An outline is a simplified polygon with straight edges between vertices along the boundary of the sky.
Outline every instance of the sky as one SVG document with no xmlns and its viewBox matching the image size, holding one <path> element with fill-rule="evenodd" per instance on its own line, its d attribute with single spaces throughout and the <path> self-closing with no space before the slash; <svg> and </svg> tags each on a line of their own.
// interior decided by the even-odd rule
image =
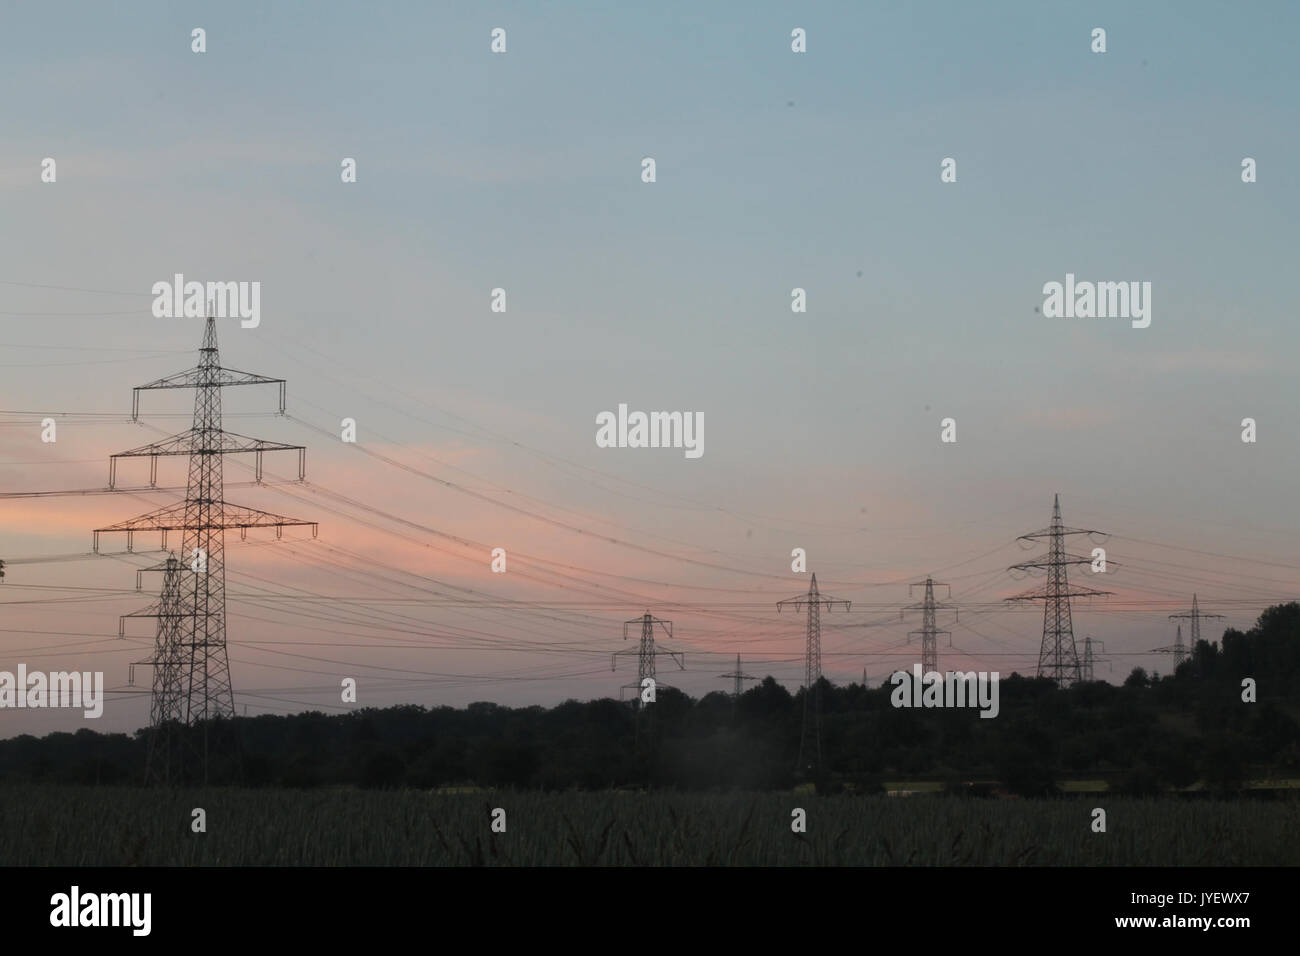
<svg viewBox="0 0 1300 956">
<path fill-rule="evenodd" d="M 237 710 L 248 715 L 389 705 L 544 704 L 616 694 L 637 672 L 622 625 L 647 611 L 671 622 L 687 670 L 661 657 L 660 678 L 694 695 L 730 689 L 733 664 L 797 690 L 803 670 L 803 619 L 774 603 L 808 589 L 790 554 L 802 547 L 823 591 L 853 603 L 823 615 L 823 670 L 832 681 L 881 680 L 918 658 L 915 582 L 930 575 L 951 585 L 940 666 L 1032 674 L 1041 642 L 1041 609 L 1004 610 L 1000 600 L 1041 583 L 1006 570 L 1031 556 L 1014 539 L 1047 526 L 1058 493 L 1066 525 L 1110 533 L 1070 542 L 1083 555 L 1101 542 L 1114 568 L 1071 578 L 1115 594 L 1075 606 L 1075 635 L 1100 641 L 1097 677 L 1119 681 L 1135 666 L 1168 673 L 1176 612 L 1198 592 L 1209 638 L 1300 592 L 1294 477 L 1300 464 L 1293 233 L 1299 198 L 1294 4 L 659 3 L 97 4 L 0 4 L 0 350 L 0 628 L 0 670 L 102 670 L 113 693 L 98 721 L 69 710 L 0 711 L 0 736 L 76 729 L 133 730 L 149 721 L 149 659 L 152 621 L 117 619 L 156 600 L 154 538 L 90 557 L 91 531 L 181 499 L 171 492 L 12 497 L 17 493 L 103 489 L 110 455 L 189 427 L 190 393 L 145 392 L 140 425 L 129 422 L 132 387 L 195 365 L 202 322 L 152 315 L 152 284 L 172 278 L 261 282 L 260 325 L 218 320 L 223 365 L 288 380 L 288 417 L 277 417 L 274 388 L 228 389 L 225 425 L 238 433 L 307 446 L 307 484 L 296 485 L 293 454 L 267 457 L 268 486 L 249 488 L 251 461 L 226 458 L 227 500 L 320 524 L 227 541 L 230 652 Z M 596 415 L 622 405 L 702 414 L 705 452 L 596 446 Z M 1151 322 L 1045 316 L 1043 285 L 1082 280 L 1151 282 Z M 126 462 L 118 486 L 147 485 L 147 464 Z M 159 485 L 184 485 L 185 463 L 162 461 Z M 341 678 L 358 680 L 358 704 L 340 701 Z M 342 419 L 356 419 L 357 445 L 340 441 Z M 507 549 L 507 572 L 490 571 L 494 547 Z M 340 181 L 343 158 L 356 159 L 357 182 Z M 193 28 L 206 30 L 206 53 L 191 51 Z M 956 160 L 956 182 L 940 181 L 943 159 Z M 806 53 L 791 51 L 793 29 L 806 30 Z M 792 312 L 792 289 L 805 290 L 807 312 Z"/>
</svg>

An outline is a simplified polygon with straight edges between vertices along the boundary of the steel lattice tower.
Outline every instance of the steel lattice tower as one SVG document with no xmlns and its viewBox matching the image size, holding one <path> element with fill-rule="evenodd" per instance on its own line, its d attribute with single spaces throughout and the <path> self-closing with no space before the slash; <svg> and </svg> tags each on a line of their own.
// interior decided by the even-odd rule
<svg viewBox="0 0 1300 956">
<path fill-rule="evenodd" d="M 1189 649 L 1194 649 L 1201 639 L 1200 623 L 1201 619 L 1223 619 L 1223 615 L 1205 613 L 1200 611 L 1196 594 L 1194 593 L 1191 611 L 1169 615 L 1169 619 L 1173 620 L 1190 619 L 1190 646 L 1183 646 L 1181 640 L 1181 626 L 1178 631 L 1179 637 L 1175 645 L 1175 668 L 1186 660 L 1189 655 Z"/>
<path fill-rule="evenodd" d="M 1058 494 L 1055 498 L 1050 527 L 1020 537 L 1018 541 L 1031 543 L 1045 537 L 1049 542 L 1048 552 L 1030 561 L 1014 565 L 1008 570 L 1017 571 L 1045 570 L 1048 578 L 1043 586 L 1004 600 L 1013 602 L 1044 601 L 1044 621 L 1037 676 L 1053 678 L 1060 686 L 1066 686 L 1081 679 L 1080 663 L 1073 634 L 1070 597 L 1094 597 L 1113 593 L 1068 583 L 1067 567 L 1072 564 L 1091 564 L 1093 559 L 1067 553 L 1063 542 L 1068 535 L 1106 536 L 1104 532 L 1064 527 L 1061 517 Z"/>
<path fill-rule="evenodd" d="M 922 628 L 918 631 L 908 632 L 908 643 L 913 636 L 919 636 L 921 640 L 923 673 L 938 672 L 939 668 L 937 644 L 937 636 L 948 635 L 951 644 L 951 632 L 938 630 L 936 622 L 936 610 L 952 608 L 952 605 L 935 603 L 934 586 L 949 587 L 941 582 L 935 582 L 928 576 L 924 582 L 909 585 L 909 594 L 912 588 L 924 586 L 925 592 L 923 603 L 904 607 L 900 612 L 900 620 L 907 610 L 921 610 L 923 615 Z"/>
<path fill-rule="evenodd" d="M 735 668 L 734 672 L 717 675 L 722 679 L 734 679 L 733 694 L 732 692 L 733 699 L 737 699 L 743 694 L 743 682 L 747 680 L 758 680 L 759 678 L 747 674 L 742 671 L 741 659 L 740 654 L 737 654 Z"/>
<path fill-rule="evenodd" d="M 747 680 L 760 680 L 756 677 L 742 672 L 741 659 L 740 654 L 737 654 L 735 668 L 734 672 L 717 675 L 722 679 L 734 679 L 734 687 L 732 696 L 733 703 L 739 699 L 743 692 L 743 682 Z"/>
<path fill-rule="evenodd" d="M 636 652 L 638 656 L 638 676 L 636 684 L 623 685 L 622 689 L 635 688 L 637 695 L 635 699 L 639 703 L 639 694 L 645 679 L 656 680 L 655 658 L 659 654 L 666 654 L 677 663 L 680 669 L 684 670 L 684 655 L 666 648 L 656 647 L 654 631 L 657 625 L 672 639 L 672 622 L 654 618 L 647 610 L 643 616 L 623 623 L 624 641 L 630 637 L 629 627 L 640 626 L 640 639 Z M 611 657 L 611 670 L 616 670 L 617 657 L 633 652 L 629 650 L 615 652 Z"/>
<path fill-rule="evenodd" d="M 636 652 L 638 660 L 638 676 L 636 684 L 623 685 L 619 693 L 631 688 L 634 693 L 632 705 L 636 711 L 634 726 L 634 751 L 637 759 L 649 761 L 654 750 L 652 717 L 653 709 L 643 704 L 640 695 L 646 679 L 655 682 L 656 691 L 665 685 L 657 685 L 655 659 L 660 654 L 666 654 L 684 671 L 684 655 L 661 646 L 657 647 L 655 641 L 655 626 L 660 627 L 670 639 L 672 635 L 672 622 L 655 618 L 647 611 L 641 617 L 625 622 L 623 628 L 624 641 L 630 637 L 629 629 L 639 625 L 640 630 L 638 647 L 614 653 L 611 657 L 611 670 L 616 670 L 617 657 Z"/>
<path fill-rule="evenodd" d="M 151 485 L 156 485 L 158 457 L 189 456 L 186 500 L 94 532 L 94 550 L 98 553 L 100 533 L 125 531 L 130 552 L 136 531 L 160 531 L 164 550 L 169 530 L 182 532 L 180 576 L 174 597 L 177 625 L 159 675 L 155 675 L 151 719 L 155 731 L 171 723 L 184 726 L 205 725 L 205 750 L 201 773 L 206 783 L 206 721 L 235 715 L 226 639 L 224 530 L 238 528 L 244 537 L 248 528 L 275 527 L 278 538 L 285 526 L 310 526 L 315 537 L 317 524 L 236 505 L 224 500 L 222 455 L 243 452 L 256 453 L 256 480 L 262 479 L 262 452 L 296 450 L 299 454 L 299 481 L 305 477 L 305 447 L 240 436 L 222 429 L 221 389 L 238 385 L 276 384 L 280 389 L 279 413 L 285 412 L 285 381 L 220 366 L 214 317 L 207 317 L 198 367 L 135 388 L 132 419 L 138 421 L 141 390 L 194 388 L 195 392 L 193 426 L 186 432 L 111 456 L 109 486 L 115 487 L 117 458 L 148 457 L 151 463 Z M 172 768 L 176 781 L 186 778 L 192 768 Z"/>
<path fill-rule="evenodd" d="M 187 755 L 183 752 L 190 742 L 185 731 L 170 715 L 177 711 L 180 703 L 174 698 L 182 686 L 181 675 L 184 662 L 181 639 L 181 592 L 183 573 L 181 564 L 174 554 L 170 554 L 163 563 L 137 571 L 137 591 L 143 571 L 163 571 L 163 583 L 159 602 L 143 610 L 125 615 L 119 620 L 122 634 L 127 617 L 152 617 L 157 619 L 155 647 L 152 658 L 132 663 L 127 684 L 135 686 L 135 664 L 153 666 L 153 683 L 151 699 L 151 726 L 146 757 L 146 779 L 149 783 L 172 783 L 174 769 L 177 780 L 181 778 Z"/>
<path fill-rule="evenodd" d="M 790 606 L 796 608 L 807 605 L 806 644 L 803 713 L 799 752 L 795 769 L 800 772 L 810 769 L 820 771 L 822 764 L 821 739 L 821 677 L 820 609 L 823 604 L 829 612 L 835 604 L 841 604 L 848 610 L 851 602 L 820 594 L 814 573 L 807 593 L 777 602 L 778 611 Z"/>
<path fill-rule="evenodd" d="M 1175 668 L 1186 660 L 1187 652 L 1187 648 L 1183 641 L 1181 625 L 1176 626 L 1176 638 L 1172 650 L 1174 657 L 1174 664 Z"/>
<path fill-rule="evenodd" d="M 1174 644 L 1150 649 L 1150 653 L 1172 654 L 1174 658 L 1174 670 L 1176 674 L 1177 667 L 1188 658 L 1188 649 L 1183 640 L 1181 625 L 1176 627 L 1176 636 Z"/>
<path fill-rule="evenodd" d="M 1093 650 L 1094 643 L 1104 651 L 1104 642 L 1092 640 L 1091 636 L 1086 636 L 1084 642 L 1084 654 L 1081 668 L 1082 680 L 1089 682 L 1095 681 L 1095 671 L 1094 666 L 1097 661 L 1105 662 L 1105 659 L 1094 657 Z"/>
<path fill-rule="evenodd" d="M 182 604 L 181 599 L 182 575 L 180 561 L 173 555 L 168 558 L 165 566 L 155 649 L 152 697 L 151 702 L 151 726 L 160 726 L 172 715 L 182 710 L 182 704 L 177 698 L 182 687 L 181 677 L 185 662 L 182 640 Z"/>
</svg>

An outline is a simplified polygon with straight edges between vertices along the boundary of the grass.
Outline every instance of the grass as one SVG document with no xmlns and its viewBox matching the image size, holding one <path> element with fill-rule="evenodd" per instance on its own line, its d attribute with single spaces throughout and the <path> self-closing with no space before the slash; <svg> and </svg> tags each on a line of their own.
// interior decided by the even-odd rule
<svg viewBox="0 0 1300 956">
<path fill-rule="evenodd" d="M 355 791 L 227 790 L 164 792 L 125 788 L 30 786 L 0 787 L 0 865 L 397 865 L 401 866 L 504 865 L 1294 865 L 1300 861 L 1300 801 L 1190 801 L 1093 796 L 1041 801 L 955 799 L 921 794 L 903 800 L 881 796 L 818 798 L 809 794 L 528 793 L 482 792 L 469 794 Z M 1107 811 L 1108 833 L 1091 832 L 1091 810 L 1099 805 Z M 507 833 L 490 831 L 493 807 L 507 810 Z M 807 833 L 790 832 L 793 808 L 807 810 Z M 207 833 L 191 833 L 191 810 L 206 810 Z"/>
</svg>

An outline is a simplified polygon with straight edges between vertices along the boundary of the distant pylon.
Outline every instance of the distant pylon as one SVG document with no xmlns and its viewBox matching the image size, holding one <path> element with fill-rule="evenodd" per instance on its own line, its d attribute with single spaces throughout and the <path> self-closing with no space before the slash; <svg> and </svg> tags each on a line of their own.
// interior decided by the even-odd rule
<svg viewBox="0 0 1300 956">
<path fill-rule="evenodd" d="M 171 720 L 183 726 L 204 725 L 204 749 L 200 767 L 170 768 L 174 783 L 193 777 L 207 783 L 207 725 L 212 718 L 235 716 L 226 638 L 224 530 L 238 528 L 243 536 L 250 527 L 275 527 L 278 538 L 285 526 L 310 526 L 315 536 L 318 525 L 236 505 L 224 501 L 222 455 L 248 451 L 256 454 L 256 479 L 262 479 L 262 454 L 267 451 L 296 450 L 299 454 L 299 481 L 304 478 L 305 447 L 250 438 L 222 430 L 221 388 L 238 385 L 275 384 L 280 388 L 279 412 L 284 413 L 285 381 L 221 367 L 219 360 L 214 317 L 207 317 L 198 367 L 137 387 L 133 393 L 133 420 L 138 419 L 141 390 L 191 388 L 195 390 L 193 425 L 188 431 L 111 457 L 109 487 L 114 487 L 118 457 L 149 457 L 151 465 L 151 486 L 156 483 L 159 456 L 188 456 L 189 474 L 185 501 L 94 532 L 94 551 L 98 551 L 100 533 L 125 531 L 130 552 L 136 531 L 160 531 L 165 550 L 168 530 L 182 532 L 179 591 L 177 599 L 179 630 L 175 640 L 177 667 L 164 667 L 163 685 L 155 679 L 151 721 L 155 730 Z"/>
<path fill-rule="evenodd" d="M 923 614 L 922 629 L 908 633 L 908 643 L 913 636 L 921 637 L 922 660 L 922 673 L 938 672 L 939 668 L 937 641 L 938 635 L 947 635 L 951 644 L 951 632 L 938 630 L 936 624 L 936 609 L 952 609 L 953 605 L 935 603 L 934 586 L 949 587 L 941 582 L 935 582 L 928 576 L 925 581 L 909 585 L 909 597 L 912 588 L 924 586 L 925 590 L 923 603 L 911 605 L 900 610 L 900 620 L 904 615 L 906 610 L 921 610 Z"/>
<path fill-rule="evenodd" d="M 757 677 L 743 673 L 741 666 L 741 661 L 740 654 L 736 654 L 736 659 L 735 672 L 718 675 L 721 678 L 734 679 L 733 702 L 739 699 L 743 692 L 743 682 L 747 680 L 760 680 Z"/>
<path fill-rule="evenodd" d="M 654 750 L 653 717 L 653 707 L 641 697 L 648 688 L 654 688 L 655 695 L 664 685 L 658 685 L 656 675 L 656 656 L 664 653 L 684 671 L 684 655 L 663 647 L 656 647 L 655 634 L 656 625 L 672 638 L 672 622 L 654 618 L 648 610 L 641 617 L 625 622 L 623 627 L 624 641 L 630 637 L 629 629 L 635 626 L 641 628 L 638 648 L 615 652 L 611 657 L 611 670 L 616 670 L 617 657 L 636 652 L 638 659 L 638 676 L 636 685 L 623 685 L 619 693 L 631 688 L 634 693 L 632 706 L 636 709 L 634 732 L 634 749 L 638 759 L 649 759 Z"/>
<path fill-rule="evenodd" d="M 134 686 L 134 669 L 137 663 L 153 666 L 153 682 L 151 702 L 151 728 L 146 751 L 146 782 L 166 785 L 173 782 L 182 782 L 184 765 L 195 755 L 187 753 L 191 740 L 188 729 L 167 715 L 175 713 L 179 703 L 173 698 L 183 686 L 179 672 L 184 664 L 184 649 L 181 638 L 181 605 L 182 565 L 173 553 L 160 564 L 140 571 L 163 571 L 163 583 L 159 602 L 144 610 L 123 615 L 120 625 L 124 624 L 126 617 L 157 617 L 155 648 L 152 658 L 130 664 L 128 684 Z"/>
<path fill-rule="evenodd" d="M 796 767 L 798 772 L 819 771 L 822 767 L 821 736 L 821 682 L 820 608 L 824 604 L 829 612 L 837 604 L 842 604 L 848 611 L 851 602 L 820 594 L 814 573 L 807 593 L 777 602 L 778 611 L 788 606 L 796 608 L 807 605 L 806 643 L 803 712 L 799 752 Z"/>
<path fill-rule="evenodd" d="M 1190 646 L 1183 646 L 1181 642 L 1181 627 L 1179 627 L 1179 638 L 1175 646 L 1175 668 L 1186 660 L 1189 655 L 1189 650 L 1195 648 L 1201 639 L 1200 620 L 1205 619 L 1223 619 L 1223 615 L 1200 612 L 1197 596 L 1194 592 L 1191 611 L 1168 615 L 1170 620 L 1190 619 Z"/>
<path fill-rule="evenodd" d="M 625 640 L 629 639 L 629 627 L 640 626 L 640 640 L 637 648 L 615 652 L 611 657 L 611 670 L 616 670 L 617 657 L 636 652 L 638 656 L 638 676 L 636 684 L 624 685 L 622 689 L 635 688 L 637 706 L 639 707 L 640 695 L 647 686 L 657 687 L 655 657 L 660 654 L 664 654 L 677 663 L 680 669 L 684 670 L 684 655 L 667 648 L 655 647 L 655 627 L 659 626 L 671 640 L 672 634 L 672 622 L 655 618 L 647 611 L 641 617 L 625 622 L 623 627 Z M 651 685 L 646 684 L 647 678 L 651 681 Z"/>
<path fill-rule="evenodd" d="M 1058 494 L 1055 498 L 1050 527 L 1020 537 L 1018 541 L 1029 542 L 1042 538 L 1049 540 L 1049 551 L 1031 561 L 1013 565 L 1009 570 L 1044 570 L 1048 574 L 1044 586 L 1004 600 L 1009 601 L 1044 601 L 1044 621 L 1037 676 L 1053 678 L 1059 686 L 1066 686 L 1081 679 L 1080 663 L 1073 634 L 1070 598 L 1107 595 L 1113 592 L 1068 584 L 1066 568 L 1072 564 L 1093 564 L 1093 558 L 1068 554 L 1064 547 L 1064 536 L 1080 534 L 1106 536 L 1102 531 L 1067 528 L 1062 523 Z"/>
<path fill-rule="evenodd" d="M 1084 654 L 1081 666 L 1081 676 L 1083 681 L 1091 682 L 1095 680 L 1095 662 L 1105 662 L 1105 659 L 1095 657 L 1093 650 L 1094 643 L 1104 651 L 1104 642 L 1092 640 L 1091 636 L 1086 636 L 1084 640 Z"/>
<path fill-rule="evenodd" d="M 1176 626 L 1176 638 L 1173 651 L 1175 668 L 1182 663 L 1186 658 L 1186 647 L 1183 642 L 1182 636 L 1181 625 Z"/>
</svg>

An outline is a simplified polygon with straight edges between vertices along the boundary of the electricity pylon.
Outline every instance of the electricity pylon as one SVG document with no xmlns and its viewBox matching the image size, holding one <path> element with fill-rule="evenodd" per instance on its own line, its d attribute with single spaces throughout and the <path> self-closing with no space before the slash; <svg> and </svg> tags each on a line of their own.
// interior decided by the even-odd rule
<svg viewBox="0 0 1300 956">
<path fill-rule="evenodd" d="M 657 625 L 672 639 L 672 622 L 654 618 L 648 611 L 642 616 L 624 623 L 624 641 L 630 637 L 629 628 L 635 625 L 640 627 L 640 638 L 638 647 L 615 652 L 611 657 L 611 671 L 615 670 L 618 656 L 634 653 L 638 654 L 638 676 L 636 684 L 623 685 L 620 691 L 632 688 L 636 690 L 635 705 L 639 707 L 642 691 L 649 687 L 657 687 L 655 657 L 663 653 L 679 665 L 679 669 L 684 670 L 684 655 L 667 648 L 656 647 L 654 633 Z M 648 686 L 647 679 L 651 682 Z"/>
<path fill-rule="evenodd" d="M 190 750 L 192 739 L 189 729 L 166 717 L 179 707 L 173 696 L 183 687 L 180 675 L 184 662 L 181 628 L 182 615 L 180 599 L 183 573 L 181 564 L 173 552 L 161 564 L 137 570 L 137 591 L 143 571 L 163 571 L 163 584 L 159 602 L 144 610 L 123 615 L 120 621 L 120 633 L 127 617 L 153 617 L 157 619 L 155 646 L 152 658 L 130 664 L 128 684 L 134 686 L 136 664 L 153 666 L 153 684 L 151 700 L 151 726 L 146 755 L 146 782 L 166 785 L 183 780 L 185 766 L 198 756 Z"/>
<path fill-rule="evenodd" d="M 1064 539 L 1069 535 L 1107 536 L 1102 531 L 1067 528 L 1062 523 L 1058 493 L 1055 497 L 1050 527 L 1019 537 L 1018 541 L 1032 543 L 1035 539 L 1046 538 L 1049 542 L 1048 553 L 1012 566 L 1007 570 L 1018 571 L 1045 570 L 1048 578 L 1043 586 L 1003 600 L 1010 602 L 1044 601 L 1044 621 L 1037 676 L 1053 678 L 1059 686 L 1066 686 L 1081 679 L 1080 664 L 1073 633 L 1070 598 L 1108 595 L 1112 592 L 1068 584 L 1067 567 L 1072 564 L 1093 565 L 1094 558 L 1073 555 L 1065 552 Z"/>
<path fill-rule="evenodd" d="M 811 770 L 814 774 L 822 769 L 821 734 L 821 677 L 820 608 L 824 604 L 829 612 L 837 604 L 843 605 L 847 612 L 851 602 L 820 594 L 814 573 L 811 578 L 808 592 L 777 602 L 778 612 L 788 605 L 798 610 L 800 606 L 807 606 L 806 642 L 803 713 L 799 752 L 795 771 L 804 772 Z"/>
<path fill-rule="evenodd" d="M 280 389 L 279 413 L 285 411 L 285 381 L 220 366 L 214 317 L 207 318 L 197 367 L 134 388 L 132 419 L 138 420 L 141 390 L 194 388 L 195 392 L 193 424 L 189 431 L 111 456 L 109 488 L 115 485 L 117 458 L 149 457 L 152 487 L 156 485 L 158 457 L 187 456 L 190 463 L 185 501 L 94 531 L 94 550 L 98 552 L 101 533 L 125 531 L 130 552 L 136 531 L 160 531 L 165 551 L 168 531 L 181 531 L 180 576 L 175 601 L 177 624 L 173 652 L 160 680 L 155 676 L 151 721 L 154 731 L 171 721 L 185 727 L 204 725 L 201 768 L 170 767 L 172 783 L 200 774 L 207 783 L 207 729 L 210 719 L 235 716 L 227 648 L 224 530 L 238 528 L 244 538 L 248 528 L 274 528 L 279 538 L 285 526 L 310 526 L 315 537 L 318 524 L 235 505 L 224 500 L 222 456 L 234 453 L 255 452 L 257 481 L 262 478 L 262 454 L 267 451 L 298 450 L 300 481 L 304 479 L 305 447 L 240 436 L 222 429 L 221 388 L 239 385 L 276 384 Z"/>
<path fill-rule="evenodd" d="M 611 656 L 611 671 L 616 670 L 617 657 L 636 652 L 638 659 L 638 676 L 636 684 L 623 685 L 620 689 L 620 699 L 623 692 L 630 688 L 634 691 L 633 706 L 636 711 L 634 726 L 634 752 L 638 760 L 649 760 L 654 750 L 652 718 L 653 709 L 649 705 L 662 685 L 657 685 L 656 672 L 656 657 L 660 654 L 666 654 L 684 671 L 684 655 L 663 647 L 655 647 L 655 626 L 660 627 L 670 639 L 672 635 L 672 622 L 653 617 L 648 610 L 641 617 L 625 622 L 623 627 L 624 641 L 630 637 L 629 628 L 636 626 L 641 627 L 638 647 L 616 652 Z M 643 697 L 648 689 L 650 693 L 650 701 Z"/>
<path fill-rule="evenodd" d="M 912 588 L 924 586 L 925 590 L 923 602 L 905 607 L 900 610 L 900 620 L 907 610 L 921 610 L 923 614 L 922 629 L 908 633 L 908 644 L 913 636 L 919 636 L 921 641 L 923 673 L 938 672 L 939 666 L 938 660 L 937 639 L 938 635 L 948 635 L 951 647 L 951 632 L 938 630 L 936 624 L 936 609 L 953 609 L 955 605 L 935 603 L 934 586 L 950 587 L 940 582 L 935 582 L 928 576 L 924 582 L 909 585 L 909 597 Z"/>
<path fill-rule="evenodd" d="M 1094 643 L 1104 651 L 1104 641 L 1094 641 L 1090 636 L 1086 636 L 1084 642 L 1084 654 L 1081 666 L 1081 680 L 1089 682 L 1095 681 L 1095 674 L 1094 665 L 1098 662 L 1108 662 L 1106 658 L 1094 657 L 1093 650 Z"/>
<path fill-rule="evenodd" d="M 1175 646 L 1175 668 L 1186 660 L 1189 655 L 1189 649 L 1194 649 L 1201 639 L 1200 620 L 1205 619 L 1223 619 L 1223 615 L 1205 613 L 1200 611 L 1196 594 L 1194 593 L 1191 611 L 1168 615 L 1170 620 L 1190 619 L 1190 646 L 1183 646 L 1181 640 L 1181 627 L 1179 627 L 1179 639 Z"/>
<path fill-rule="evenodd" d="M 1155 653 L 1170 654 L 1174 655 L 1174 669 L 1187 658 L 1187 648 L 1183 641 L 1181 625 L 1178 625 L 1176 629 L 1176 638 L 1174 644 L 1150 649 L 1150 653 Z"/>
<path fill-rule="evenodd" d="M 746 674 L 742 671 L 740 654 L 736 654 L 736 660 L 735 671 L 731 673 L 727 673 L 717 676 L 721 679 L 734 679 L 734 687 L 732 695 L 733 707 L 743 693 L 743 682 L 747 680 L 755 681 L 760 679 L 754 676 Z"/>
</svg>

